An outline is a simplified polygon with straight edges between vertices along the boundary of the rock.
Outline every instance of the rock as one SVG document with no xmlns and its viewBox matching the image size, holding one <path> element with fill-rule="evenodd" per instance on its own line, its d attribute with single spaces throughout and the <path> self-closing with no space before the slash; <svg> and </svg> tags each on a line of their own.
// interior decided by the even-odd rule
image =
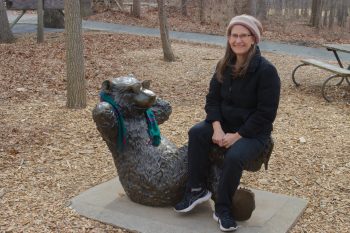
<svg viewBox="0 0 350 233">
<path fill-rule="evenodd" d="M 19 92 L 26 92 L 28 90 L 25 88 L 17 88 L 16 91 Z"/>
<path fill-rule="evenodd" d="M 306 143 L 306 139 L 304 137 L 300 137 L 299 140 L 300 143 Z"/>
<path fill-rule="evenodd" d="M 258 181 L 260 184 L 267 185 L 269 184 L 269 181 L 267 179 L 261 178 L 263 179 L 258 179 Z"/>
</svg>

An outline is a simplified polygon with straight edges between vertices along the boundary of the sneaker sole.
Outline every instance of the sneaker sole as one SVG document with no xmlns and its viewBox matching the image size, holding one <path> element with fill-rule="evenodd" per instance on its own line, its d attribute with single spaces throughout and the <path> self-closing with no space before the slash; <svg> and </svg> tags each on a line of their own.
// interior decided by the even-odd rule
<svg viewBox="0 0 350 233">
<path fill-rule="evenodd" d="M 220 230 L 224 232 L 228 232 L 237 230 L 238 229 L 238 225 L 237 227 L 226 228 L 222 227 L 221 223 L 219 219 L 216 215 L 214 211 L 213 216 L 213 218 L 219 225 Z"/>
<path fill-rule="evenodd" d="M 203 197 L 198 199 L 190 205 L 190 206 L 185 209 L 181 210 L 176 210 L 174 207 L 174 211 L 180 213 L 185 213 L 190 211 L 196 206 L 199 204 L 200 204 L 207 201 L 211 198 L 212 194 L 209 190 L 208 193 Z"/>
</svg>

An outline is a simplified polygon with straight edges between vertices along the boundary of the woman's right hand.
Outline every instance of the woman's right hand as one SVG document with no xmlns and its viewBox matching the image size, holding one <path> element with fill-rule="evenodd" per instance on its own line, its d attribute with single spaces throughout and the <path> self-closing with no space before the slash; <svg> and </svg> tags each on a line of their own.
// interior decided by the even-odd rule
<svg viewBox="0 0 350 233">
<path fill-rule="evenodd" d="M 212 138 L 213 143 L 216 144 L 221 147 L 223 146 L 223 141 L 225 134 L 221 127 L 221 126 L 220 122 L 216 121 L 212 123 L 214 132 Z"/>
</svg>

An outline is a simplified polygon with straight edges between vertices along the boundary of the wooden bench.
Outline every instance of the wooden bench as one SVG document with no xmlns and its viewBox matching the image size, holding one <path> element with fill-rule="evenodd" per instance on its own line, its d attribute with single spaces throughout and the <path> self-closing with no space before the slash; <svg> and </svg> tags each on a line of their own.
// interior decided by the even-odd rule
<svg viewBox="0 0 350 233">
<path fill-rule="evenodd" d="M 322 86 L 322 95 L 326 101 L 330 102 L 330 99 L 326 96 L 325 92 L 325 88 L 328 82 L 333 79 L 336 78 L 341 78 L 341 80 L 335 85 L 340 85 L 344 80 L 345 79 L 350 86 L 350 83 L 348 77 L 350 77 L 350 69 L 341 68 L 341 67 L 323 62 L 315 59 L 302 59 L 300 60 L 302 64 L 299 65 L 293 70 L 292 75 L 292 79 L 293 81 L 296 86 L 300 86 L 300 85 L 295 79 L 295 73 L 297 69 L 303 66 L 307 66 L 309 65 L 314 66 L 321 69 L 334 73 L 335 74 L 327 78 L 324 82 Z"/>
</svg>

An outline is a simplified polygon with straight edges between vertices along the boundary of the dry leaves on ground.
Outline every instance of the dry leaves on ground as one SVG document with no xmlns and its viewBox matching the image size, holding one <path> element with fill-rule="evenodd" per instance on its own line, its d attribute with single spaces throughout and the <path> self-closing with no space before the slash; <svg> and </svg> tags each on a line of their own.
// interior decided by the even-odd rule
<svg viewBox="0 0 350 233">
<path fill-rule="evenodd" d="M 84 33 L 86 75 L 88 92 L 88 108 L 80 110 L 70 110 L 65 107 L 66 94 L 64 38 L 62 34 L 47 34 L 45 43 L 37 45 L 34 36 L 21 37 L 15 44 L 1 44 L 0 89 L 0 122 L 1 126 L 0 163 L 0 232 L 124 232 L 121 229 L 82 217 L 68 207 L 70 199 L 89 188 L 115 177 L 116 173 L 110 153 L 98 133 L 91 117 L 91 111 L 98 99 L 97 95 L 101 82 L 108 78 L 134 73 L 141 80 L 152 79 L 152 88 L 161 97 L 171 102 L 173 109 L 172 117 L 160 127 L 163 134 L 178 145 L 186 144 L 188 128 L 204 118 L 204 100 L 212 69 L 217 59 L 222 56 L 223 48 L 196 44 L 173 43 L 173 48 L 177 58 L 176 62 L 168 63 L 163 61 L 159 38 L 155 38 L 99 33 Z M 308 208 L 290 232 L 347 232 L 350 228 L 348 215 L 350 211 L 349 186 L 349 174 L 350 170 L 349 155 L 350 148 L 349 101 L 349 86 L 343 85 L 338 91 L 348 94 L 332 103 L 326 103 L 320 93 L 322 78 L 328 73 L 315 69 L 306 69 L 299 74 L 303 81 L 302 87 L 296 89 L 292 84 L 290 77 L 291 71 L 298 62 L 298 58 L 288 56 L 265 53 L 264 55 L 276 65 L 282 81 L 282 92 L 280 106 L 274 129 L 275 147 L 268 171 L 260 171 L 256 173 L 244 173 L 242 184 L 249 187 L 305 198 L 309 201 Z"/>
</svg>

